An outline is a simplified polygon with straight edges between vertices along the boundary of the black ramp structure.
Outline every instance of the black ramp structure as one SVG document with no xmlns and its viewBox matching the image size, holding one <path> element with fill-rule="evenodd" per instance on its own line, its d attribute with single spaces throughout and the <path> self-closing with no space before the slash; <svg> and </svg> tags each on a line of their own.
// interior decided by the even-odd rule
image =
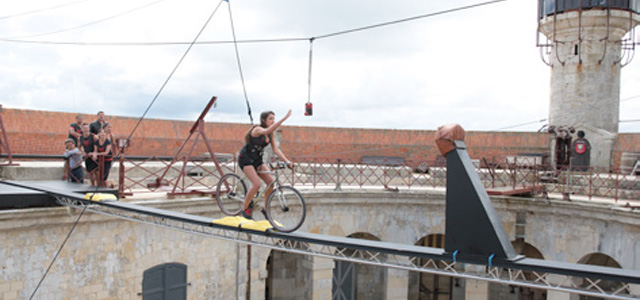
<svg viewBox="0 0 640 300">
<path fill-rule="evenodd" d="M 445 240 L 445 251 L 460 259 L 471 261 L 483 262 L 490 265 L 493 260 L 498 261 L 513 260 L 517 259 L 517 255 L 501 223 L 499 216 L 496 212 L 468 154 L 464 139 L 464 130 L 457 124 L 452 124 L 439 127 L 436 136 L 436 142 L 441 152 L 447 159 Z"/>
<path fill-rule="evenodd" d="M 47 207 L 60 205 L 56 201 L 55 197 L 46 192 L 50 189 L 54 189 L 72 193 L 78 193 L 81 195 L 92 192 L 107 193 L 118 195 L 118 190 L 116 189 L 102 187 L 98 188 L 78 183 L 74 183 L 58 180 L 53 181 L 32 181 L 27 185 L 43 189 L 41 191 L 26 187 L 16 186 L 4 184 L 0 184 L 0 209 L 26 208 L 31 207 Z"/>
</svg>

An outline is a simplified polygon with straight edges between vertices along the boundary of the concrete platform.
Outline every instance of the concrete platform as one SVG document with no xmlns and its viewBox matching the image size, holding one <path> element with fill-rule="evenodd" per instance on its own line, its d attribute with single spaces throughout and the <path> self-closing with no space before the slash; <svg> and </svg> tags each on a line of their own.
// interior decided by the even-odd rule
<svg viewBox="0 0 640 300">
<path fill-rule="evenodd" d="M 55 198 L 43 192 L 28 189 L 5 184 L 0 181 L 0 209 L 9 209 L 33 207 L 44 207 L 57 206 Z M 45 189 L 54 189 L 62 191 L 77 193 L 83 195 L 87 193 L 96 191 L 96 187 L 90 185 L 66 182 L 61 180 L 55 181 L 25 181 L 25 183 Z M 117 196 L 119 190 L 107 188 L 98 188 L 96 192 L 105 193 L 110 193 Z"/>
</svg>

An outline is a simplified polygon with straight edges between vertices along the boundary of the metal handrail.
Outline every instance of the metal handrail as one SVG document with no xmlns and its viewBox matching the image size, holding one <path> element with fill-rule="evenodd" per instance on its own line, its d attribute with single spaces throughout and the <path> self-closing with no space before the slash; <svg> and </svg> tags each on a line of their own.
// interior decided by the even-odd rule
<svg viewBox="0 0 640 300">
<path fill-rule="evenodd" d="M 625 200 L 640 200 L 640 188 L 639 177 L 628 174 L 621 174 L 619 169 L 609 170 L 594 168 L 579 170 L 563 167 L 557 170 L 548 165 L 540 164 L 533 158 L 529 159 L 525 157 L 511 163 L 499 163 L 483 161 L 477 172 L 486 188 L 518 188 L 527 186 L 540 187 L 548 193 L 570 196 L 582 196 L 588 199 L 599 198 L 609 198 L 616 201 Z M 416 172 L 426 162 L 406 160 L 399 166 L 388 163 L 366 164 L 359 160 L 316 158 L 305 157 L 303 161 L 293 158 L 296 168 L 295 172 L 286 170 L 281 179 L 289 185 L 312 188 L 332 187 L 338 190 L 342 188 L 366 188 L 370 187 L 419 189 L 420 188 L 443 188 L 446 184 L 446 167 L 440 166 L 435 160 L 428 164 L 427 172 Z M 121 160 L 119 173 L 113 173 L 112 178 L 118 174 L 117 182 L 121 195 L 134 193 L 157 192 L 164 191 L 159 187 L 150 185 L 168 165 L 171 157 L 139 156 L 114 157 L 114 165 L 119 165 L 115 162 Z M 191 158 L 188 164 L 204 171 L 194 176 L 189 176 L 184 188 L 198 186 L 215 186 L 217 179 L 213 171 L 207 169 L 215 167 L 206 162 L 207 156 Z M 64 155 L 13 154 L 14 158 L 25 159 L 64 160 Z M 224 164 L 224 168 L 230 171 L 236 170 L 236 160 L 232 159 Z M 174 185 L 177 178 L 170 176 L 164 179 L 168 185 Z M 173 168 L 173 174 L 180 172 L 179 168 Z"/>
<path fill-rule="evenodd" d="M 617 201 L 622 199 L 640 200 L 640 184 L 637 177 L 610 172 L 603 169 L 589 168 L 582 170 L 566 167 L 555 169 L 548 165 L 537 164 L 534 158 L 519 158 L 508 163 L 497 164 L 478 166 L 476 170 L 486 188 L 520 189 L 524 187 L 534 187 L 536 191 L 545 190 L 549 193 L 586 196 L 589 200 L 595 197 L 611 198 Z M 337 190 L 347 187 L 356 188 L 378 187 L 390 189 L 401 188 L 413 189 L 418 188 L 441 188 L 446 186 L 446 167 L 440 167 L 434 162 L 426 172 L 417 172 L 419 165 L 424 162 L 405 160 L 402 165 L 396 165 L 381 163 L 371 164 L 356 160 L 311 158 L 300 161 L 293 158 L 296 167 L 295 171 L 285 170 L 281 180 L 289 185 L 312 188 L 333 187 Z M 128 166 L 123 181 L 131 184 L 122 188 L 139 192 L 145 192 L 143 181 L 153 180 L 159 170 L 153 171 L 145 168 L 145 164 L 155 161 L 152 159 Z M 189 163 L 195 167 L 204 169 L 215 167 L 198 161 Z M 203 171 L 201 177 L 210 177 L 209 182 L 217 180 L 214 172 Z M 136 167 L 148 177 L 135 178 L 133 172 Z M 193 178 L 190 187 L 206 181 L 201 178 Z M 236 169 L 236 160 L 226 163 L 225 168 Z M 154 192 L 158 189 L 148 189 L 149 192 Z M 171 175 L 167 180 L 172 181 Z"/>
</svg>

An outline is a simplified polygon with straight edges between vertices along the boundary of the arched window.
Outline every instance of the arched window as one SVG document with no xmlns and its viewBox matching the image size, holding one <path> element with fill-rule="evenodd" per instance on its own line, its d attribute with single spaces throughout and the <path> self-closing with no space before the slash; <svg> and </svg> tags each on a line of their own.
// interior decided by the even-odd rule
<svg viewBox="0 0 640 300">
<path fill-rule="evenodd" d="M 266 267 L 268 274 L 265 284 L 265 300 L 278 299 L 311 299 L 313 290 L 312 269 L 311 256 L 307 255 L 285 252 L 276 250 L 272 250 L 268 258 Z M 296 247 L 304 250 L 306 247 Z"/>
<path fill-rule="evenodd" d="M 332 285 L 332 300 L 365 300 L 383 300 L 386 296 L 387 269 L 383 267 L 379 266 L 368 265 L 339 260 L 335 260 Z M 364 252 L 355 252 L 352 250 L 339 249 L 346 257 L 371 258 L 371 254 Z M 360 239 L 379 241 L 380 239 L 373 235 L 365 232 L 360 232 L 349 235 L 348 237 Z M 377 258 L 382 261 L 386 261 L 386 255 L 382 255 Z"/>
<path fill-rule="evenodd" d="M 524 300 L 543 300 L 547 299 L 547 290 L 528 287 L 521 287 L 510 285 L 506 285 L 495 283 L 489 283 L 489 299 Z M 519 238 L 511 242 L 517 254 L 522 255 L 528 258 L 532 258 L 544 260 L 542 253 L 534 246 L 526 242 L 521 238 Z M 526 280 L 533 281 L 539 279 L 535 273 L 531 271 L 524 271 L 522 274 Z M 509 277 L 505 273 L 505 278 Z"/>
<path fill-rule="evenodd" d="M 616 260 L 609 256 L 605 254 L 601 253 L 590 253 L 579 260 L 578 263 L 581 264 L 601 266 L 613 268 L 622 268 L 620 264 Z M 620 294 L 629 294 L 630 292 L 627 288 L 623 288 L 623 284 L 619 282 L 612 281 L 606 280 L 602 280 L 597 283 L 597 287 L 602 290 L 611 292 L 621 290 Z M 582 279 L 580 280 L 576 280 L 576 284 L 581 287 L 588 287 L 593 285 L 594 283 L 587 280 Z M 580 295 L 579 297 L 572 297 L 571 300 L 578 298 L 581 300 L 599 300 L 603 299 L 603 298 Z"/>
<path fill-rule="evenodd" d="M 435 275 L 430 273 L 414 272 L 410 272 L 409 277 L 409 290 L 408 299 L 413 300 L 441 300 L 460 299 L 453 296 L 454 292 L 454 288 L 460 288 L 464 283 L 462 279 L 455 279 L 451 277 Z M 415 245 L 420 246 L 443 249 L 445 245 L 445 234 L 431 234 L 420 239 Z M 420 259 L 417 263 L 419 265 L 425 265 L 428 259 Z M 444 268 L 444 264 L 441 262 L 437 262 L 439 268 Z"/>
<path fill-rule="evenodd" d="M 176 263 L 168 263 L 150 268 L 143 273 L 142 292 L 142 300 L 187 300 L 187 265 Z"/>
</svg>

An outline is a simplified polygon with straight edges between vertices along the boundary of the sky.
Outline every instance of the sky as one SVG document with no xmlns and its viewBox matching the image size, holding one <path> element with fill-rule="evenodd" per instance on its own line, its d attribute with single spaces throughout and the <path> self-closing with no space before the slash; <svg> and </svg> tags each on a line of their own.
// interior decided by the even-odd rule
<svg viewBox="0 0 640 300">
<path fill-rule="evenodd" d="M 108 115 L 140 117 L 154 100 L 145 118 L 196 120 L 212 96 L 218 96 L 217 104 L 205 119 L 210 122 L 249 123 L 244 90 L 256 121 L 261 111 L 274 110 L 277 118 L 291 108 L 293 115 L 284 125 L 431 130 L 448 123 L 459 123 L 468 131 L 535 131 L 545 125 L 548 116 L 551 68 L 542 61 L 537 43 L 537 0 L 452 0 L 448 1 L 398 0 L 232 0 L 228 3 L 220 0 L 23 0 L 0 3 L 0 103 L 3 107 L 93 114 L 102 109 Z M 620 120 L 640 120 L 640 62 L 637 58 L 622 69 Z M 640 122 L 620 122 L 620 132 L 640 132 Z M 426 15 L 431 16 L 352 32 L 344 31 Z M 304 116 L 304 105 L 309 101 L 313 104 L 313 116 Z M 310 81 L 309 60 L 311 45 L 313 50 Z"/>
</svg>

